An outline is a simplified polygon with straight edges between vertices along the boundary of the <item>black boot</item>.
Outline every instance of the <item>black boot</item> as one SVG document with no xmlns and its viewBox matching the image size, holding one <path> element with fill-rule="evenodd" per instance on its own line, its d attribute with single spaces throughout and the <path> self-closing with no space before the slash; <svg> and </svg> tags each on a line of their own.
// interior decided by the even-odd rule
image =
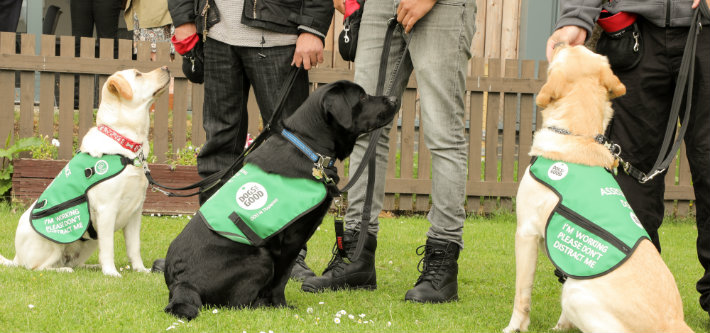
<svg viewBox="0 0 710 333">
<path fill-rule="evenodd" d="M 377 245 L 377 240 L 375 235 L 368 234 L 363 249 L 359 258 L 353 262 L 345 261 L 335 249 L 333 255 L 329 264 L 320 277 L 316 277 L 306 278 L 302 285 L 301 290 L 308 292 L 319 292 L 327 290 L 352 289 L 364 289 L 373 290 L 377 288 L 376 280 L 375 261 L 375 252 Z M 343 245 L 348 257 L 353 257 L 356 248 L 359 234 L 351 231 L 345 231 L 343 238 Z"/>
<path fill-rule="evenodd" d="M 458 266 L 457 261 L 460 249 L 458 244 L 434 239 L 428 239 L 426 245 L 420 246 L 417 250 L 418 254 L 422 254 L 419 250 L 423 248 L 424 256 L 420 261 L 420 266 L 423 262 L 423 269 L 419 269 L 421 274 L 416 283 L 414 288 L 406 292 L 405 300 L 423 303 L 435 303 L 448 302 L 458 300 L 457 289 L 457 280 Z"/>
<path fill-rule="evenodd" d="M 290 273 L 290 278 L 299 281 L 303 281 L 309 277 L 315 277 L 315 274 L 306 263 L 305 259 L 307 251 L 305 246 L 300 252 Z"/>
</svg>

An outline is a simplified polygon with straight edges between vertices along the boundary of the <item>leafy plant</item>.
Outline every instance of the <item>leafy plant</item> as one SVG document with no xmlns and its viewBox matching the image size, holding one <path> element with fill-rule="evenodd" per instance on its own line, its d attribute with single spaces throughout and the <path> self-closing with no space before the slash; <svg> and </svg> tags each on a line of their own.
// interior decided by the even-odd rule
<svg viewBox="0 0 710 333">
<path fill-rule="evenodd" d="M 30 151 L 33 159 L 50 160 L 54 160 L 58 158 L 58 153 L 59 141 L 56 139 L 49 140 L 49 136 L 44 136 L 39 138 L 41 142 L 41 144 L 31 147 Z"/>
<path fill-rule="evenodd" d="M 197 165 L 196 159 L 198 154 L 202 147 L 202 146 L 196 147 L 192 145 L 191 141 L 187 141 L 183 149 L 179 149 L 174 153 L 170 154 L 168 158 L 168 164 L 175 165 Z"/>
<path fill-rule="evenodd" d="M 3 195 L 11 189 L 12 185 L 12 174 L 14 170 L 13 167 L 12 160 L 18 156 L 20 152 L 29 151 L 34 147 L 42 145 L 42 139 L 35 137 L 33 137 L 18 139 L 10 146 L 10 136 L 9 134 L 5 145 L 6 149 L 0 149 L 0 195 Z"/>
</svg>

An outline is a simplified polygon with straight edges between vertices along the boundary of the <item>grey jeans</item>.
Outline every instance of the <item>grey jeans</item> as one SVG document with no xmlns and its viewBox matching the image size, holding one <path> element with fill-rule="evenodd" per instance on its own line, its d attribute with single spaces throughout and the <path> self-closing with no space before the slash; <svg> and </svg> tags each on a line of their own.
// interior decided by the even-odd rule
<svg viewBox="0 0 710 333">
<path fill-rule="evenodd" d="M 394 82 L 387 82 L 385 89 L 392 84 L 392 94 L 401 98 L 410 73 L 415 72 L 420 96 L 421 115 L 420 122 L 426 145 L 432 156 L 432 206 L 427 217 L 431 225 L 426 237 L 454 242 L 463 247 L 463 232 L 467 155 L 467 144 L 464 133 L 464 107 L 465 81 L 471 43 L 475 30 L 476 5 L 474 0 L 439 0 L 428 14 L 417 22 L 410 34 L 409 53 L 398 70 L 405 72 Z M 399 0 L 367 0 L 364 10 L 357 48 L 354 80 L 370 94 L 374 94 L 377 86 L 381 54 L 388 20 L 395 15 Z M 378 215 L 382 207 L 389 146 L 389 124 L 382 133 L 376 150 L 377 168 L 368 233 L 377 234 L 379 227 Z M 361 220 L 368 176 L 366 171 L 348 193 L 349 205 L 345 216 L 346 230 L 357 230 Z M 397 29 L 394 34 L 389 57 L 386 79 L 390 80 L 392 71 L 403 50 L 405 40 L 401 29 Z M 369 140 L 369 134 L 359 138 L 350 159 L 350 170 L 354 170 L 361 162 Z"/>
</svg>

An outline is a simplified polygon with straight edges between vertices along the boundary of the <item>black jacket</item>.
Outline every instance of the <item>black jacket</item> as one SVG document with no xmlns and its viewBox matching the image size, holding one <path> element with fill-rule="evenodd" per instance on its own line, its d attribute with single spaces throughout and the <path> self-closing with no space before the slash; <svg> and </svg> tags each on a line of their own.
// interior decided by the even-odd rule
<svg viewBox="0 0 710 333">
<path fill-rule="evenodd" d="M 297 34 L 301 32 L 310 32 L 324 39 L 330 26 L 334 10 L 332 0 L 244 0 L 244 8 L 241 23 L 248 26 L 261 28 L 272 31 L 284 33 Z M 204 35 L 212 26 L 221 20 L 218 9 L 213 0 L 168 0 L 168 7 L 173 23 L 176 27 L 185 23 L 195 22 L 198 32 Z"/>
</svg>

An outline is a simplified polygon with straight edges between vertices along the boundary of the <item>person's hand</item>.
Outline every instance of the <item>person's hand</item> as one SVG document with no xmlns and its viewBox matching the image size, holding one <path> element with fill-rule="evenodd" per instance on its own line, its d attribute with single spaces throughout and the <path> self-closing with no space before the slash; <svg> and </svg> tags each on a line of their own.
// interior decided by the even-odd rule
<svg viewBox="0 0 710 333">
<path fill-rule="evenodd" d="M 553 53 L 554 46 L 559 43 L 566 43 L 572 46 L 579 45 L 583 44 L 586 39 L 587 34 L 586 30 L 580 27 L 576 26 L 564 26 L 564 27 L 557 29 L 548 39 L 546 47 L 546 54 L 548 62 L 551 60 Z"/>
<path fill-rule="evenodd" d="M 405 33 L 409 33 L 417 22 L 431 10 L 435 4 L 437 0 L 402 0 L 397 9 L 397 20 L 405 29 Z"/>
<path fill-rule="evenodd" d="M 694 9 L 697 8 L 700 3 L 701 0 L 693 0 L 692 6 L 690 6 Z M 710 6 L 710 1 L 708 0 L 706 0 L 706 4 L 709 8 Z"/>
<path fill-rule="evenodd" d="M 345 1 L 343 0 L 333 0 L 333 2 L 334 8 L 342 14 L 346 13 L 345 12 Z"/>
<path fill-rule="evenodd" d="M 324 61 L 323 50 L 323 44 L 320 38 L 313 34 L 307 32 L 303 32 L 299 34 L 296 44 L 296 48 L 291 65 L 299 67 L 303 66 L 304 69 L 309 70 L 318 63 L 322 63 Z"/>
<path fill-rule="evenodd" d="M 196 26 L 194 23 L 190 22 L 191 23 L 186 23 L 181 25 L 177 27 L 175 27 L 175 30 L 174 35 L 176 40 L 179 41 L 183 40 L 197 33 Z"/>
</svg>

